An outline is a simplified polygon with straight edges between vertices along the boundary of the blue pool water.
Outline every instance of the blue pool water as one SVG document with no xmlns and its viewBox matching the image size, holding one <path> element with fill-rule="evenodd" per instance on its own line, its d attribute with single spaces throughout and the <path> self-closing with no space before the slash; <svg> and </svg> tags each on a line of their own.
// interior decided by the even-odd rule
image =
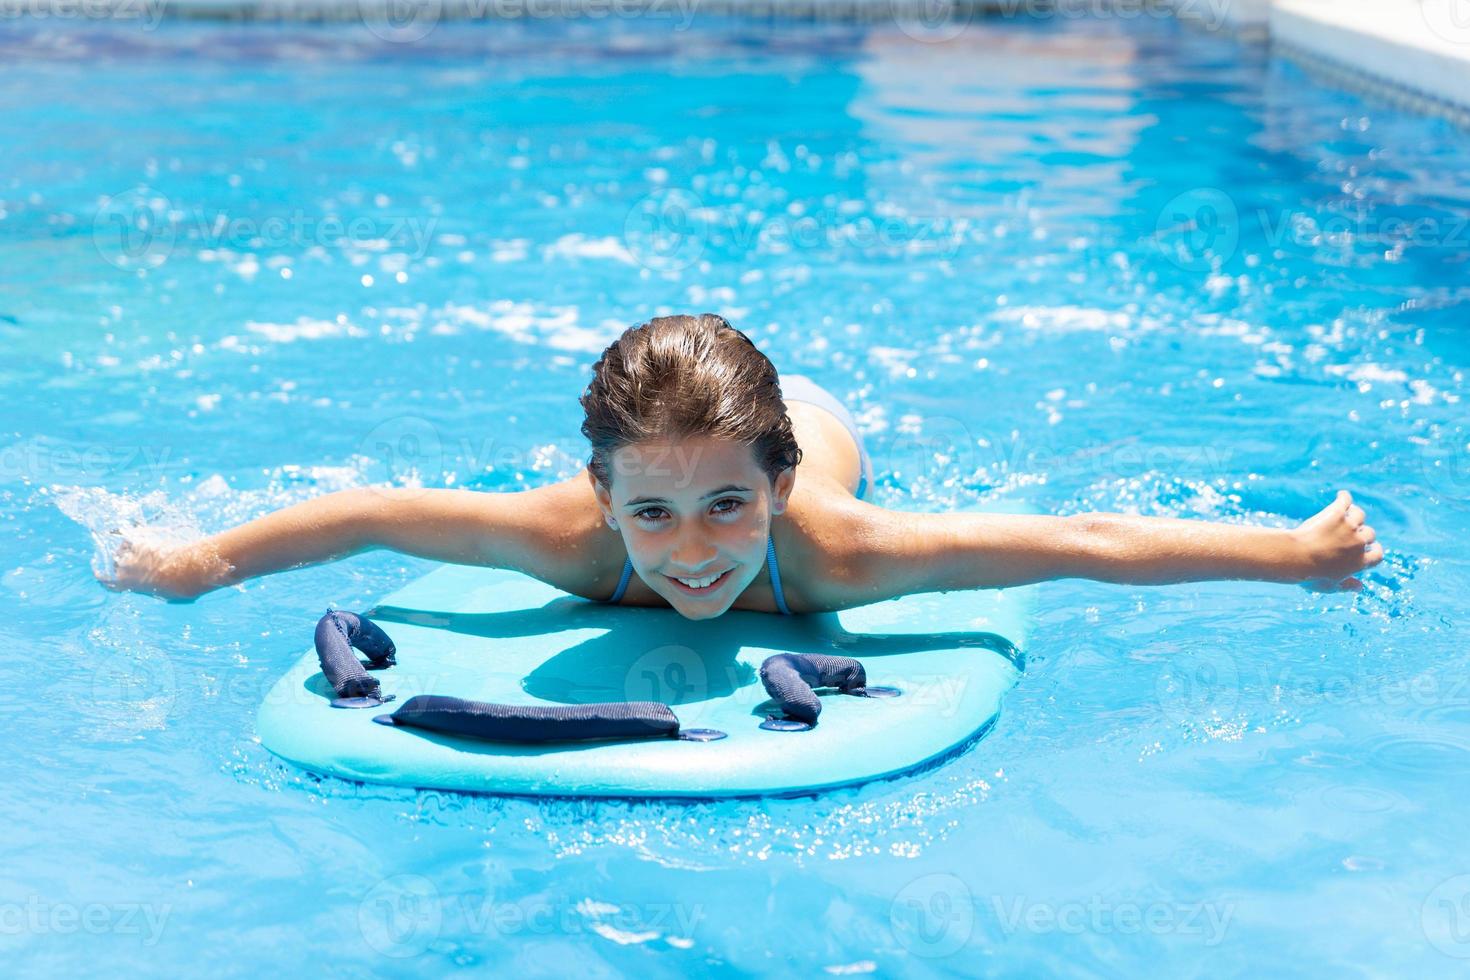
<svg viewBox="0 0 1470 980">
<path fill-rule="evenodd" d="M 1148 18 L 977 22 L 955 31 L 702 18 L 682 30 L 661 19 L 443 25 L 413 44 L 349 25 L 0 23 L 0 397 L 0 616 L 6 623 L 0 942 L 8 972 L 203 975 L 638 974 L 823 975 L 1448 973 L 1470 958 L 1470 870 L 1461 827 L 1470 757 L 1465 607 L 1470 596 L 1469 384 L 1470 137 L 1446 124 L 1328 88 L 1264 51 Z M 1070 579 L 1044 586 L 1024 676 L 987 740 L 928 774 L 805 799 L 684 805 L 470 797 L 323 781 L 282 765 L 253 739 L 258 700 L 303 649 L 325 604 L 361 609 L 429 568 L 385 552 L 260 580 L 183 606 L 103 591 L 92 578 L 116 527 L 188 536 L 339 488 L 386 482 L 512 490 L 574 475 L 582 458 L 577 399 L 597 353 L 623 327 L 659 313 L 710 310 L 740 325 L 785 369 L 809 374 L 849 401 L 876 458 L 875 503 L 931 512 L 1002 498 L 1061 514 L 1098 510 L 1289 526 L 1351 489 L 1388 550 L 1357 596 L 1240 582 L 1135 589 Z"/>
</svg>

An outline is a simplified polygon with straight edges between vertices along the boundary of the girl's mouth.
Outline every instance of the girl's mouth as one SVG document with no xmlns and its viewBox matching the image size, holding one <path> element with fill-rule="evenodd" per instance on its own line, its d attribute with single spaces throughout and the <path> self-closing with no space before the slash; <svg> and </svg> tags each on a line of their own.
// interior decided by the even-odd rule
<svg viewBox="0 0 1470 980">
<path fill-rule="evenodd" d="M 723 572 L 711 583 L 701 588 L 692 587 L 679 579 L 670 576 L 666 576 L 675 587 L 685 594 L 694 597 L 706 596 L 721 588 L 733 569 L 728 569 Z M 703 581 L 707 576 L 697 580 Z"/>
</svg>

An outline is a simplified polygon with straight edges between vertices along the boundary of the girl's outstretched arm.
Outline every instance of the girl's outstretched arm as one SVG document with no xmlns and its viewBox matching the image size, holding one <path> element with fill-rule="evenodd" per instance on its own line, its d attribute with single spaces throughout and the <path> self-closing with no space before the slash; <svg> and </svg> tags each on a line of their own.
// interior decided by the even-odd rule
<svg viewBox="0 0 1470 980">
<path fill-rule="evenodd" d="M 186 545 L 156 546 L 140 541 L 124 542 L 115 558 L 115 575 L 101 582 L 111 589 L 146 592 L 174 601 L 188 601 L 215 589 L 272 573 L 333 560 L 380 547 L 445 562 L 515 568 L 552 582 L 574 571 L 575 547 L 569 537 L 576 527 L 563 510 L 570 502 L 563 484 L 523 492 L 491 493 L 445 489 L 371 488 L 341 491 L 293 505 Z"/>
<path fill-rule="evenodd" d="M 1064 517 L 981 513 L 919 514 L 864 507 L 841 565 L 850 570 L 849 589 L 868 602 L 913 593 L 1013 586 L 1059 578 L 1075 577 L 1122 584 L 1158 585 L 1201 580 L 1242 579 L 1298 584 L 1316 591 L 1360 590 L 1362 584 L 1354 574 L 1381 562 L 1384 552 L 1360 507 L 1342 490 L 1331 504 L 1295 529 L 1246 526 L 1182 519 L 1091 513 Z"/>
</svg>

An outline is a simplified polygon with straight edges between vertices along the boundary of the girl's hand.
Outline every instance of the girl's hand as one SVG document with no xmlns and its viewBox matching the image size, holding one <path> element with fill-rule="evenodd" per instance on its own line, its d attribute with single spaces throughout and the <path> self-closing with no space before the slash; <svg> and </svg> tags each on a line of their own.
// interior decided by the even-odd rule
<svg viewBox="0 0 1470 980">
<path fill-rule="evenodd" d="M 1360 591 L 1363 584 L 1354 574 L 1377 565 L 1384 559 L 1384 548 L 1376 542 L 1376 533 L 1366 522 L 1365 511 L 1353 503 L 1348 491 L 1340 491 L 1331 504 L 1290 532 L 1299 545 L 1304 559 L 1305 580 L 1300 583 L 1306 589 L 1319 592 Z"/>
<path fill-rule="evenodd" d="M 100 572 L 94 573 L 101 584 L 114 591 L 135 591 L 153 595 L 173 602 L 190 601 L 212 588 L 223 563 L 203 541 L 186 544 L 155 542 L 130 537 L 122 542 L 114 558 L 114 571 L 110 578 Z"/>
</svg>

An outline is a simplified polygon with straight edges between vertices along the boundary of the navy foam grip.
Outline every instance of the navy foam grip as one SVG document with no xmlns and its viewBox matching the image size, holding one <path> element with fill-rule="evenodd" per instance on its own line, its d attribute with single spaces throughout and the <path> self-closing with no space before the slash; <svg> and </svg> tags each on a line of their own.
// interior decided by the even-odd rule
<svg viewBox="0 0 1470 980">
<path fill-rule="evenodd" d="M 667 705 L 656 702 L 622 702 L 561 706 L 526 706 L 474 701 L 444 695 L 417 695 L 404 702 L 390 717 L 393 724 L 498 741 L 535 742 L 596 739 L 673 737 L 679 735 L 679 721 Z"/>
<path fill-rule="evenodd" d="M 860 662 L 851 658 L 814 654 L 778 654 L 765 659 L 760 670 L 761 680 L 768 694 L 777 701 L 788 716 L 814 725 L 821 711 L 820 699 L 813 690 L 819 687 L 836 687 L 845 692 L 866 687 L 865 670 Z"/>
<path fill-rule="evenodd" d="M 370 669 L 382 669 L 396 665 L 396 649 L 393 642 L 383 630 L 365 617 L 346 611 L 330 611 L 318 622 L 315 633 L 315 646 L 324 675 L 340 698 L 380 697 L 380 685 L 377 679 L 368 674 L 353 648 L 367 655 Z"/>
</svg>

